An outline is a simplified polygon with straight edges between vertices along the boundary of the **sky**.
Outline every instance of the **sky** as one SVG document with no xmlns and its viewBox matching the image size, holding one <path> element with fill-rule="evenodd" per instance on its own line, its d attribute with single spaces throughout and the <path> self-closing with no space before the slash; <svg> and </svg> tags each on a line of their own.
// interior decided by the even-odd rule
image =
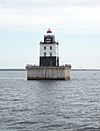
<svg viewBox="0 0 100 131">
<path fill-rule="evenodd" d="M 96 68 L 96 69 L 100 68 L 100 12 L 100 0 L 49 0 L 51 1 L 45 0 L 0 0 L 0 68 L 25 68 L 26 64 L 34 64 L 39 65 L 39 42 L 43 40 L 43 36 L 45 35 L 49 27 L 52 31 L 56 38 L 59 42 L 59 51 L 60 65 L 67 64 L 71 64 L 73 68 L 83 68 L 81 69 L 90 68 Z"/>
</svg>

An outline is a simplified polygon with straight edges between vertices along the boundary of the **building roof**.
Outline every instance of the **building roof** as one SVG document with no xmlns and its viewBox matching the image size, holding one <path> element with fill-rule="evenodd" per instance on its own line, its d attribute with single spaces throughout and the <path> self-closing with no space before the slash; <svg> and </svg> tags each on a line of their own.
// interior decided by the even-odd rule
<svg viewBox="0 0 100 131">
<path fill-rule="evenodd" d="M 51 29 L 49 28 L 47 32 L 48 33 L 52 33 Z"/>
</svg>

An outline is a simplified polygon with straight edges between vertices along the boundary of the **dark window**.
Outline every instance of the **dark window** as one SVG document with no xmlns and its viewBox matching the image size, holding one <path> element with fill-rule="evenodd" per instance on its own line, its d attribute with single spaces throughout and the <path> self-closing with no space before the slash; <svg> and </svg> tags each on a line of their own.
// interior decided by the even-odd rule
<svg viewBox="0 0 100 131">
<path fill-rule="evenodd" d="M 52 50 L 52 46 L 50 46 L 50 50 Z"/>
<path fill-rule="evenodd" d="M 52 52 L 50 52 L 50 56 L 52 56 Z"/>
<path fill-rule="evenodd" d="M 44 47 L 44 50 L 46 50 L 46 47 Z"/>
<path fill-rule="evenodd" d="M 46 56 L 46 52 L 44 52 L 44 56 Z"/>
</svg>

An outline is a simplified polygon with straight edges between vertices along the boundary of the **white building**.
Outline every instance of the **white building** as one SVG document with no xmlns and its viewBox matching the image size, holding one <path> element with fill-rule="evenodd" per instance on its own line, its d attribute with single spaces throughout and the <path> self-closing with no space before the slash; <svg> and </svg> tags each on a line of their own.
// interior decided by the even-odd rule
<svg viewBox="0 0 100 131">
<path fill-rule="evenodd" d="M 52 31 L 50 29 L 47 31 L 47 35 L 44 35 L 44 42 L 40 42 L 40 66 L 59 66 L 59 43 L 55 41 L 55 37 L 56 36 L 52 35 Z"/>
</svg>

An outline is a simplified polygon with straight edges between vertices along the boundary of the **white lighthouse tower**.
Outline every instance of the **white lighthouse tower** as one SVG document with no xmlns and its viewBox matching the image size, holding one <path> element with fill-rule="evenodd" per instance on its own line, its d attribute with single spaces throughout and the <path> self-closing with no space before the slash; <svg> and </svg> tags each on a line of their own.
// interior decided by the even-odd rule
<svg viewBox="0 0 100 131">
<path fill-rule="evenodd" d="M 42 66 L 59 66 L 59 43 L 55 41 L 55 37 L 56 36 L 52 35 L 52 32 L 49 28 L 46 35 L 44 35 L 44 41 L 42 42 L 40 42 L 40 58 L 39 65 Z"/>
<path fill-rule="evenodd" d="M 55 41 L 55 36 L 53 35 L 51 30 L 49 28 L 46 35 L 44 35 L 44 39 L 43 42 L 40 42 L 40 53 L 39 62 L 39 66 L 33 65 L 29 65 L 29 63 L 26 67 L 27 71 L 27 80 L 69 80 L 70 78 L 71 65 L 65 64 L 65 66 L 63 65 L 64 66 L 59 66 L 59 43 Z"/>
</svg>

